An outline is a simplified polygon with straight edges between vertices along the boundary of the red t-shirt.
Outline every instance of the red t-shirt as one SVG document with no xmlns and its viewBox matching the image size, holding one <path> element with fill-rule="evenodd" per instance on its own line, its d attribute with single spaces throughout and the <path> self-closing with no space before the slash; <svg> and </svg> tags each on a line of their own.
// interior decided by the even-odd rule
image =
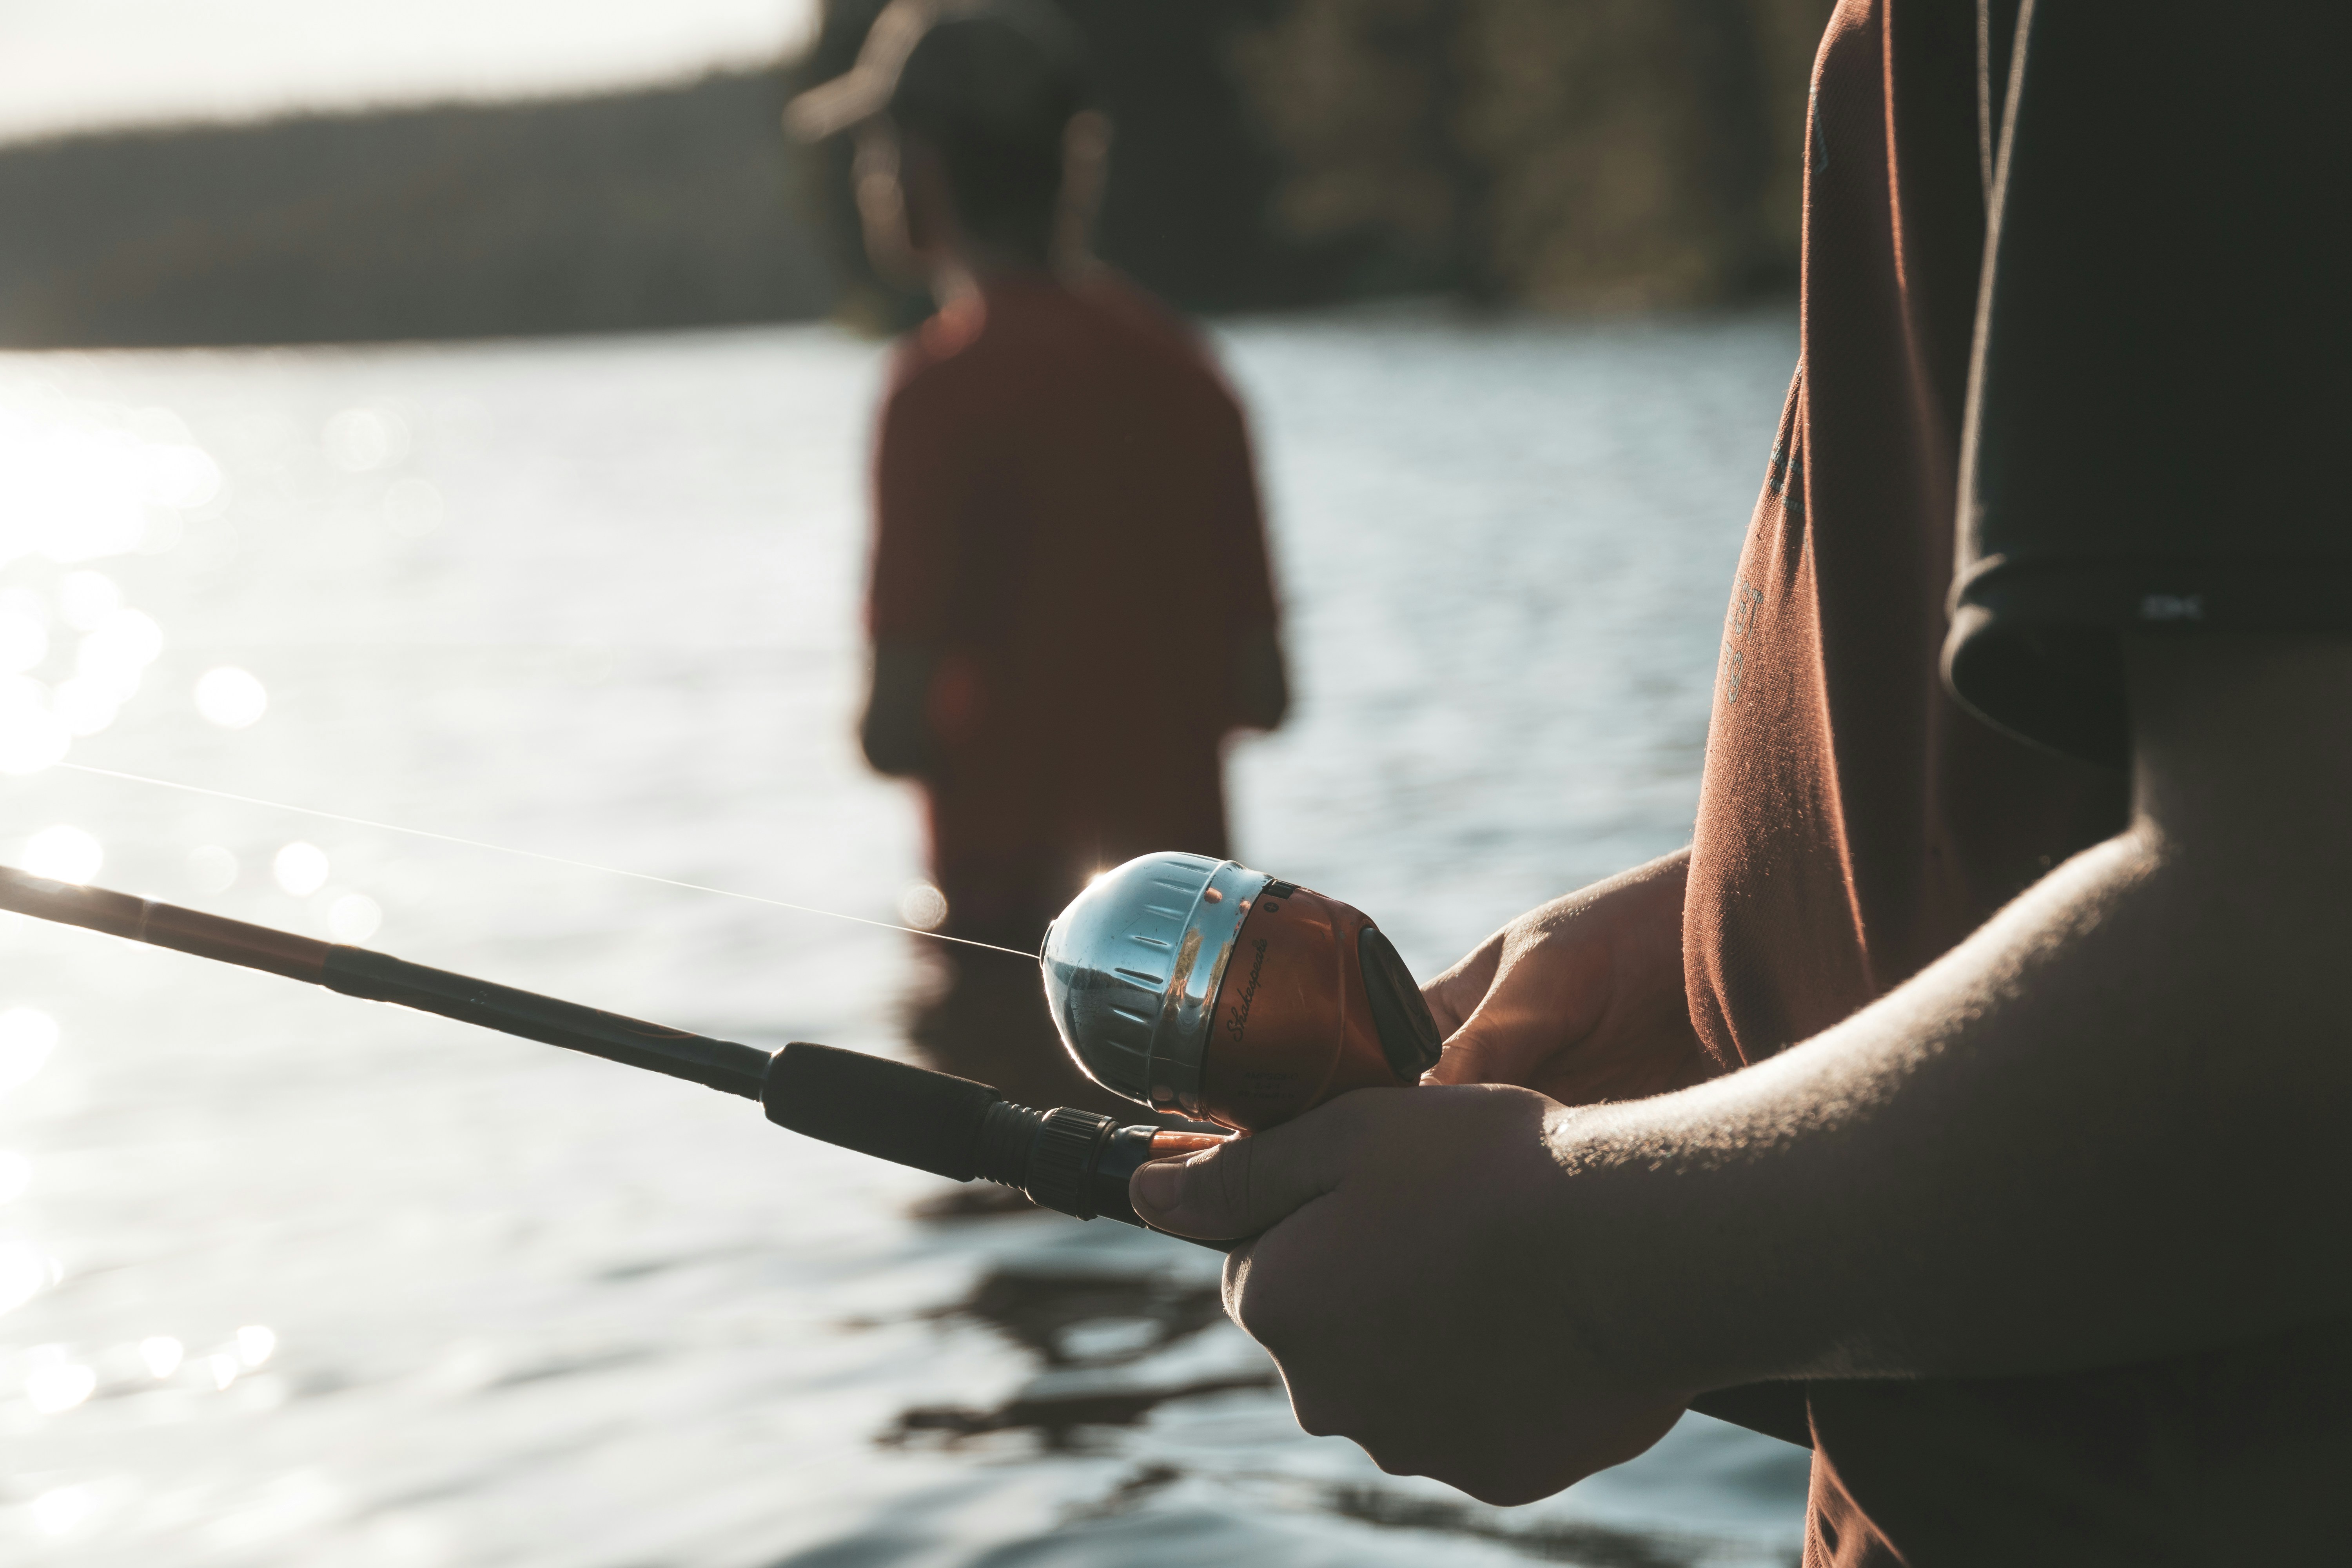
<svg viewBox="0 0 2352 1568">
<path fill-rule="evenodd" d="M 1835 1024 L 1918 972 L 2056 862 L 2122 826 L 2128 733 L 2115 647 L 2125 632 L 2352 629 L 2352 525 L 2341 498 L 2352 263 L 2310 225 L 2352 186 L 2343 85 L 2347 6 L 2295 5 L 2241 17 L 2168 0 L 2125 7 L 2053 1 L 1843 0 L 1816 59 L 1806 197 L 1802 351 L 1727 614 L 1685 916 L 1686 984 L 1696 1026 L 1726 1065 L 1749 1064 Z M 2352 1324 L 2328 1323 L 2161 1362 L 2038 1377 L 1807 1384 L 1816 1457 L 1807 1564 L 2305 1563 L 2345 1554 L 2337 1493 L 2352 1468 Z"/>
<path fill-rule="evenodd" d="M 1218 743 L 1234 725 L 1233 655 L 1237 638 L 1273 628 L 1276 612 L 1250 447 L 1238 403 L 1188 329 L 1156 303 L 1107 275 L 1073 286 L 1038 275 L 1002 280 L 929 321 L 899 346 L 880 418 L 875 468 L 876 527 L 868 623 L 874 639 L 925 646 L 940 658 L 928 710 L 940 760 L 927 784 L 933 865 L 951 908 L 1061 901 L 1094 870 L 1153 849 L 1227 852 Z"/>
</svg>

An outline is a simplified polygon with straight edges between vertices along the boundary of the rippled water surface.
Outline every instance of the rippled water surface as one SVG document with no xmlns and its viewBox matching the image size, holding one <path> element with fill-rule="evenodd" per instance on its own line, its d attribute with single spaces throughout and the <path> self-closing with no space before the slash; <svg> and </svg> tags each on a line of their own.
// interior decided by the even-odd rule
<svg viewBox="0 0 2352 1568">
<path fill-rule="evenodd" d="M 0 917 L 0 1557 L 77 1564 L 581 1565 L 1397 1563 L 1751 1564 L 1793 1559 L 1804 1480 L 1799 1452 L 1693 1416 L 1646 1458 L 1526 1510 L 1491 1510 L 1297 1431 L 1255 1349 L 1215 1312 L 1213 1257 L 1163 1238 L 1048 1215 L 923 1218 L 943 1184 L 782 1134 L 742 1100 L 445 1022 L 91 934 Z M 46 756 L 540 852 L 535 860 L 59 767 L 0 780 L 0 859 L 99 868 L 93 879 L 768 1047 L 796 1037 L 894 1052 L 924 969 L 906 936 L 559 864 L 583 859 L 888 920 L 921 868 L 913 803 L 856 756 L 864 435 L 881 351 L 824 329 L 623 341 L 0 361 L 0 746 L 21 767 Z M 1675 846 L 1688 834 L 1721 605 L 1796 344 L 1779 318 L 1597 328 L 1476 325 L 1408 314 L 1244 322 L 1221 343 L 1258 422 L 1302 702 L 1288 730 L 1237 750 L 1232 781 L 1245 857 L 1372 910 L 1424 974 L 1532 902 Z"/>
</svg>

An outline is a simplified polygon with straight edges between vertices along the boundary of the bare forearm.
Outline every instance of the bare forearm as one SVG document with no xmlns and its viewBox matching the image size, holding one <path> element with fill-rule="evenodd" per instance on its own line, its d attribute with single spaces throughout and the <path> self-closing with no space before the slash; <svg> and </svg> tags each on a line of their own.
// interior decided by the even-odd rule
<svg viewBox="0 0 2352 1568">
<path fill-rule="evenodd" d="M 2140 818 L 2129 832 L 2063 866 L 1936 965 L 1857 1016 L 1759 1067 L 1667 1099 L 1554 1116 L 1553 1145 L 1570 1171 L 1557 1249 L 1570 1311 L 1596 1349 L 1662 1387 L 1701 1388 L 1777 1375 L 2005 1373 L 2120 1362 L 2246 1335 L 2352 1308 L 2352 1271 L 2331 1239 L 2352 1211 L 2352 1166 L 2340 1132 L 2352 1108 L 2352 1003 L 2336 979 L 2352 942 L 2342 889 L 2352 879 L 2352 837 L 2340 819 L 2349 758 L 2332 733 L 2278 742 L 2279 721 L 2234 742 L 2231 691 L 2168 684 L 2160 656 L 2141 721 Z M 2342 728 L 2324 668 L 2288 725 Z"/>
</svg>

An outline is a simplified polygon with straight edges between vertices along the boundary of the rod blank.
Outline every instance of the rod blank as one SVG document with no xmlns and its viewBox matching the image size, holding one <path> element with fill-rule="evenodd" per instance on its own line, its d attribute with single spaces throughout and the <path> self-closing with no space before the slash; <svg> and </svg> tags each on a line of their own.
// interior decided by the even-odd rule
<svg viewBox="0 0 2352 1568">
<path fill-rule="evenodd" d="M 0 866 L 0 908 L 321 985 L 347 995 L 387 1002 L 674 1077 L 758 1100 L 772 1054 L 755 1047 L 715 1039 L 409 963 L 358 947 L 334 944 L 116 892 L 38 878 Z"/>
</svg>

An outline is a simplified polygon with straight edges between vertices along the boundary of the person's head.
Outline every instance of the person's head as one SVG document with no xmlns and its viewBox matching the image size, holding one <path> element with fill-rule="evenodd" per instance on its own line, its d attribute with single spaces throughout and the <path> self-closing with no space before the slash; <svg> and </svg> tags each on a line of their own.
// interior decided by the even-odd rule
<svg viewBox="0 0 2352 1568">
<path fill-rule="evenodd" d="M 853 128 L 858 136 L 856 183 L 869 252 L 884 270 L 935 275 L 946 265 L 983 272 L 1003 266 L 1046 266 L 1076 238 L 1094 194 L 1108 126 L 1088 109 L 1077 41 L 1066 21 L 1043 0 L 894 0 L 877 19 L 856 68 L 793 100 L 787 121 L 800 135 L 821 136 Z"/>
</svg>

